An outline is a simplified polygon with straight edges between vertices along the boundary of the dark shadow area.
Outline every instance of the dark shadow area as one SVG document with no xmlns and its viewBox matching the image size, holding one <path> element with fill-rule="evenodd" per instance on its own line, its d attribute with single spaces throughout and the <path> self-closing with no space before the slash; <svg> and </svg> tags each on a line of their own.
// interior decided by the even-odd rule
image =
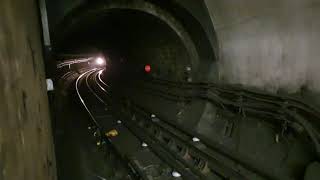
<svg viewBox="0 0 320 180">
<path fill-rule="evenodd" d="M 87 19 L 87 21 L 83 21 L 75 27 L 65 39 L 64 43 L 60 46 L 58 51 L 76 53 L 91 53 L 102 52 L 108 60 L 108 70 L 124 77 L 131 77 L 136 75 L 143 70 L 145 64 L 151 64 L 154 77 L 175 80 L 182 80 L 185 76 L 185 67 L 191 66 L 191 59 L 185 46 L 176 33 L 167 25 L 156 17 L 137 11 L 123 10 L 119 10 L 107 14 L 103 14 L 93 19 Z"/>
</svg>

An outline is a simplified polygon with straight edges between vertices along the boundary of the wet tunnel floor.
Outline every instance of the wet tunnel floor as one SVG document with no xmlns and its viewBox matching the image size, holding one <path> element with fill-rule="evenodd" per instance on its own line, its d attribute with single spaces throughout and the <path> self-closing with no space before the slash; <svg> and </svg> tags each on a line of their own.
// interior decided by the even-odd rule
<svg viewBox="0 0 320 180">
<path fill-rule="evenodd" d="M 85 112 L 79 103 L 71 100 L 66 100 L 65 104 L 57 110 L 59 111 L 56 124 L 54 125 L 55 129 L 55 147 L 58 170 L 58 180 L 65 180 L 75 179 L 80 180 L 97 180 L 113 176 L 112 165 L 108 163 L 110 158 L 102 148 L 97 146 L 92 133 L 88 129 L 88 123 L 90 119 L 86 111 Z"/>
</svg>

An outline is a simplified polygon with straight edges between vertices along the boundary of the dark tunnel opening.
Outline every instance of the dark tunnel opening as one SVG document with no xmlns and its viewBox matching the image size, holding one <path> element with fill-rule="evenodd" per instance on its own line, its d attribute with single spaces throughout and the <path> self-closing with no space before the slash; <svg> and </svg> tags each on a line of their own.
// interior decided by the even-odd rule
<svg viewBox="0 0 320 180">
<path fill-rule="evenodd" d="M 141 12 L 129 10 L 118 10 L 106 14 L 94 19 L 88 19 L 88 22 L 83 22 L 75 27 L 65 39 L 63 45 L 59 47 L 64 52 L 81 53 L 79 54 L 93 53 L 89 50 L 95 51 L 104 55 L 108 61 L 107 71 L 116 75 L 126 77 L 134 77 L 143 71 L 144 65 L 149 64 L 152 66 L 152 75 L 157 78 L 176 80 L 184 80 L 185 77 L 186 67 L 192 68 L 192 65 L 196 66 L 198 59 L 194 60 L 183 42 L 174 30 L 173 30 L 166 24 L 154 16 Z"/>
</svg>

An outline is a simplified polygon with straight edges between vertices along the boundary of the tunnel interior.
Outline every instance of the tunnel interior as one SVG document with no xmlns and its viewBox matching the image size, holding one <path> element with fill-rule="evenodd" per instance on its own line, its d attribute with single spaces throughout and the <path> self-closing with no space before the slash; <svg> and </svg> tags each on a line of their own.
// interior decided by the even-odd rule
<svg viewBox="0 0 320 180">
<path fill-rule="evenodd" d="M 58 178 L 63 179 L 84 179 L 108 177 L 112 179 L 138 179 L 145 176 L 160 180 L 177 178 L 221 180 L 228 179 L 298 179 L 314 177 L 319 166 L 314 160 L 320 153 L 314 128 L 298 115 L 318 118 L 317 111 L 306 110 L 305 104 L 300 104 L 288 97 L 276 96 L 267 93 L 241 87 L 237 85 L 231 86 L 208 80 L 219 78 L 215 71 L 217 47 L 211 47 L 207 36 L 201 28 L 188 25 L 175 13 L 165 8 L 141 1 L 122 2 L 110 1 L 77 9 L 54 29 L 53 49 L 58 63 L 56 78 L 58 84 L 55 105 L 54 131 L 58 169 Z M 100 57 L 105 61 L 101 66 L 95 61 Z"/>
<path fill-rule="evenodd" d="M 62 179 L 74 178 L 83 179 L 93 177 L 91 171 L 95 170 L 103 176 L 117 178 L 117 174 L 111 173 L 111 167 L 120 162 L 107 160 L 103 161 L 98 157 L 105 156 L 83 145 L 91 141 L 83 131 L 90 127 L 96 126 L 85 118 L 85 110 L 82 118 L 78 111 L 82 105 L 74 107 L 74 100 L 78 99 L 77 93 L 74 89 L 77 75 L 98 68 L 103 82 L 108 84 L 108 92 L 111 99 L 108 104 L 108 108 L 115 120 L 119 121 L 123 112 L 127 102 L 123 102 L 125 98 L 131 98 L 136 102 L 149 105 L 156 101 L 158 101 L 153 107 L 168 118 L 176 118 L 178 113 L 180 123 L 190 126 L 197 124 L 195 120 L 200 118 L 206 103 L 201 101 L 183 103 L 167 100 L 162 100 L 156 95 L 142 91 L 145 81 L 156 79 L 177 82 L 192 82 L 198 78 L 205 77 L 207 72 L 197 70 L 201 67 L 200 59 L 195 45 L 187 31 L 178 21 L 165 19 L 140 10 L 126 9 L 113 9 L 106 12 L 94 13 L 76 18 L 76 22 L 62 30 L 54 45 L 54 49 L 57 54 L 72 54 L 80 60 L 84 54 L 89 54 L 90 64 L 85 63 L 62 68 L 58 71 L 57 80 L 60 84 L 60 91 L 66 91 L 68 95 L 60 95 L 56 103 L 56 109 L 57 119 L 54 123 L 58 170 L 58 176 Z M 101 66 L 97 66 L 95 60 L 101 56 L 106 62 Z M 73 165 L 66 162 L 65 158 L 71 158 L 81 166 Z M 203 63 L 213 63 L 214 59 L 207 58 Z M 67 120 L 66 117 L 76 118 L 78 122 Z M 136 145 L 129 142 L 126 146 L 135 147 Z M 145 70 L 146 66 L 152 67 L 150 72 Z M 83 141 L 79 143 L 79 135 Z M 77 72 L 73 77 L 71 72 Z M 158 175 L 158 179 L 165 178 Z M 105 122 L 109 125 L 112 124 L 112 122 Z M 68 142 L 73 142 L 67 147 Z M 128 136 L 126 141 L 131 140 Z M 202 57 L 208 55 L 203 53 Z M 125 178 L 121 175 L 119 179 Z M 79 154 L 84 154 L 82 158 Z M 165 18 L 173 18 L 169 16 Z"/>
<path fill-rule="evenodd" d="M 207 64 L 214 63 L 215 59 L 201 59 L 201 56 L 207 56 L 211 53 L 204 53 L 204 49 L 198 52 L 196 45 L 179 21 L 165 19 L 161 19 L 161 14 L 166 12 L 160 12 L 158 16 L 140 10 L 124 9 L 112 9 L 111 11 L 95 13 L 80 18 L 66 30 L 64 30 L 60 38 L 62 41 L 57 40 L 55 47 L 57 54 L 78 54 L 81 59 L 81 54 L 89 54 L 93 60 L 100 56 L 106 61 L 105 66 L 101 72 L 101 78 L 108 83 L 114 102 L 118 102 L 123 97 L 134 97 L 143 103 L 151 103 L 156 99 L 163 101 L 156 96 L 138 89 L 143 89 L 144 82 L 153 79 L 162 81 L 183 82 L 194 82 L 206 76 L 211 72 L 202 67 Z M 183 103 L 185 102 L 164 101 L 155 105 L 156 110 L 162 106 L 168 106 L 161 111 L 166 112 L 166 116 L 171 117 L 176 117 L 177 112 L 182 117 L 180 121 L 192 126 L 196 124 L 201 115 L 204 110 L 205 102 L 199 101 Z M 80 69 L 97 68 L 94 62 L 92 66 L 80 65 Z M 150 66 L 151 72 L 146 72 L 145 67 Z M 174 18 L 168 15 L 164 18 Z M 61 72 L 66 73 L 69 69 Z M 200 42 L 202 37 L 198 37 Z"/>
<path fill-rule="evenodd" d="M 0 180 L 197 180 L 318 180 L 320 176 L 320 120 L 319 77 L 320 8 L 318 0 L 293 1 L 283 0 L 196 0 L 38 0 L 0 0 Z"/>
</svg>

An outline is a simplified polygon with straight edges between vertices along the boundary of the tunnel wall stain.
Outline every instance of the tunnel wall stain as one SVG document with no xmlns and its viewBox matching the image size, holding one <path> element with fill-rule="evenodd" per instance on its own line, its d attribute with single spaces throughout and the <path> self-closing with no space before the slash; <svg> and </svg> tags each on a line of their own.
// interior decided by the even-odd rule
<svg viewBox="0 0 320 180">
<path fill-rule="evenodd" d="M 219 79 L 224 82 L 256 87 L 269 91 L 274 92 L 281 90 L 291 93 L 299 91 L 304 88 L 318 92 L 320 91 L 320 75 L 319 71 L 320 67 L 320 53 L 319 49 L 320 27 L 319 19 L 320 15 L 320 2 L 317 0 L 307 0 L 303 1 L 295 0 L 262 0 L 258 1 L 252 0 L 240 0 L 236 1 L 228 0 L 206 0 L 207 5 L 218 37 L 219 45 Z"/>
<path fill-rule="evenodd" d="M 45 82 L 44 65 L 43 63 L 39 25 L 39 20 L 36 1 L 32 0 L 23 1 L 13 0 L 1 0 L 0 4 L 0 97 L 1 101 L 0 106 L 0 180 L 56 180 L 55 164 L 51 131 L 48 105 Z"/>
</svg>

